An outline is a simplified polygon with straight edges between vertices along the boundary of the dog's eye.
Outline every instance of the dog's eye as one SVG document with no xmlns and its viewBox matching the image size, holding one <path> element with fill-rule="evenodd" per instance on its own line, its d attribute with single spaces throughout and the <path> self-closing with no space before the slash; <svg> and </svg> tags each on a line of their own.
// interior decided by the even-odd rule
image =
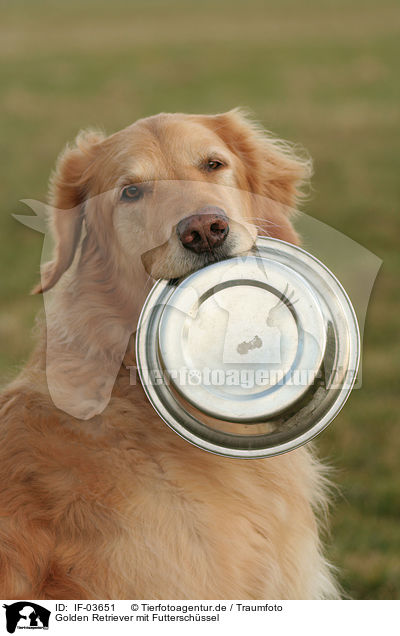
<svg viewBox="0 0 400 636">
<path fill-rule="evenodd" d="M 130 185 L 123 188 L 120 199 L 123 201 L 130 201 L 139 199 L 142 193 L 139 187 L 134 185 Z"/>
<path fill-rule="evenodd" d="M 218 170 L 220 168 L 224 166 L 224 164 L 222 161 L 218 160 L 214 159 L 216 160 L 208 160 L 206 165 L 207 169 L 207 170 L 212 171 Z"/>
</svg>

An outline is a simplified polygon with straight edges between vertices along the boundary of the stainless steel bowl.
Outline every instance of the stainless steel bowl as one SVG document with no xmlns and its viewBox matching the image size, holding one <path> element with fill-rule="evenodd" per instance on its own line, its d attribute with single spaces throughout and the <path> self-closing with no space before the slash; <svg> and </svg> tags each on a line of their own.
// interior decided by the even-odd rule
<svg viewBox="0 0 400 636">
<path fill-rule="evenodd" d="M 259 238 L 254 253 L 212 264 L 177 281 L 158 281 L 148 296 L 140 317 L 136 340 L 136 352 L 139 375 L 150 402 L 163 420 L 186 440 L 206 450 L 229 457 L 258 458 L 284 453 L 309 441 L 325 428 L 337 414 L 346 400 L 355 381 L 360 355 L 360 339 L 356 317 L 348 296 L 334 275 L 317 259 L 300 248 L 276 239 Z"/>
</svg>

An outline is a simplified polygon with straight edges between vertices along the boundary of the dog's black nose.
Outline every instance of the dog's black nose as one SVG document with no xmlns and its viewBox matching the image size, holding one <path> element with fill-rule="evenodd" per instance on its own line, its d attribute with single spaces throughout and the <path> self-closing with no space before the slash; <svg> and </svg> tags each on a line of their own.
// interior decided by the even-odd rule
<svg viewBox="0 0 400 636">
<path fill-rule="evenodd" d="M 180 240 L 184 247 L 193 251 L 198 254 L 207 251 L 211 251 L 223 244 L 229 232 L 229 228 L 228 219 L 225 213 L 221 208 L 211 206 L 207 206 L 199 210 L 194 214 L 183 219 L 177 224 L 177 233 Z"/>
</svg>

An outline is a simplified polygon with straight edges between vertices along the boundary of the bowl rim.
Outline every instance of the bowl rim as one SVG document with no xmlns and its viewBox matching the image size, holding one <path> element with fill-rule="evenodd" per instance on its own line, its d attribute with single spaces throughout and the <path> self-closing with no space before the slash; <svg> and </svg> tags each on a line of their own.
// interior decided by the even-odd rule
<svg viewBox="0 0 400 636">
<path fill-rule="evenodd" d="M 146 325 L 147 319 L 156 306 L 160 306 L 162 312 L 169 299 L 162 304 L 154 301 L 157 292 L 161 292 L 156 300 L 160 300 L 160 294 L 168 289 L 169 293 L 168 299 L 172 295 L 175 288 L 182 282 L 201 271 L 213 266 L 240 257 L 244 255 L 236 255 L 231 258 L 217 263 L 213 263 L 173 281 L 165 279 L 161 279 L 155 282 L 146 299 L 140 313 L 136 334 L 136 364 L 139 377 L 144 391 L 151 405 L 162 420 L 182 438 L 201 449 L 223 457 L 250 459 L 255 458 L 263 458 L 283 454 L 300 447 L 313 439 L 326 428 L 329 424 L 339 413 L 348 399 L 355 383 L 360 362 L 361 344 L 360 331 L 355 310 L 347 293 L 340 282 L 330 269 L 316 257 L 299 246 L 271 237 L 257 237 L 254 247 L 269 247 L 277 249 L 283 246 L 286 251 L 294 250 L 313 262 L 326 273 L 339 292 L 339 300 L 341 294 L 345 303 L 340 303 L 347 322 L 350 334 L 350 342 L 349 363 L 354 361 L 353 368 L 349 364 L 344 374 L 342 385 L 334 401 L 320 419 L 302 433 L 288 440 L 266 448 L 240 449 L 222 445 L 205 440 L 190 430 L 170 412 L 159 396 L 153 385 L 146 383 L 145 372 L 147 358 L 146 351 Z M 262 258 L 262 254 L 254 254 L 255 257 Z M 182 413 L 188 414 L 182 406 Z M 247 255 L 253 255 L 251 251 Z M 200 417 L 202 412 L 198 410 Z M 155 348 L 158 343 L 154 342 Z"/>
</svg>

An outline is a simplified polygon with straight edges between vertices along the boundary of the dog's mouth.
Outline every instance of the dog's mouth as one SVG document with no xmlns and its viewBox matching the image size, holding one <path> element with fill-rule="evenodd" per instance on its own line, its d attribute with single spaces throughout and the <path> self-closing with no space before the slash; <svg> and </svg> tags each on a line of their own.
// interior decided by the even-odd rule
<svg viewBox="0 0 400 636">
<path fill-rule="evenodd" d="M 201 252 L 201 253 L 192 255 L 193 265 L 193 271 L 194 271 L 210 264 L 231 258 L 237 255 L 234 246 L 228 246 L 224 244 L 222 246 Z"/>
<path fill-rule="evenodd" d="M 205 267 L 234 257 L 249 254 L 254 247 L 257 236 L 256 233 L 244 232 L 229 232 L 228 236 L 221 245 L 216 245 L 197 251 L 189 249 L 180 243 L 168 241 L 162 245 L 143 254 L 141 259 L 146 272 L 154 279 L 174 280 L 179 279 Z"/>
<path fill-rule="evenodd" d="M 244 249 L 234 237 L 231 237 L 229 244 L 225 243 L 219 247 L 202 252 L 199 254 L 190 254 L 190 258 L 185 254 L 181 264 L 177 268 L 176 275 L 168 277 L 172 280 L 177 280 L 182 277 L 199 270 L 209 265 L 233 258 L 251 253 L 255 248 L 255 240 L 251 245 Z"/>
</svg>

